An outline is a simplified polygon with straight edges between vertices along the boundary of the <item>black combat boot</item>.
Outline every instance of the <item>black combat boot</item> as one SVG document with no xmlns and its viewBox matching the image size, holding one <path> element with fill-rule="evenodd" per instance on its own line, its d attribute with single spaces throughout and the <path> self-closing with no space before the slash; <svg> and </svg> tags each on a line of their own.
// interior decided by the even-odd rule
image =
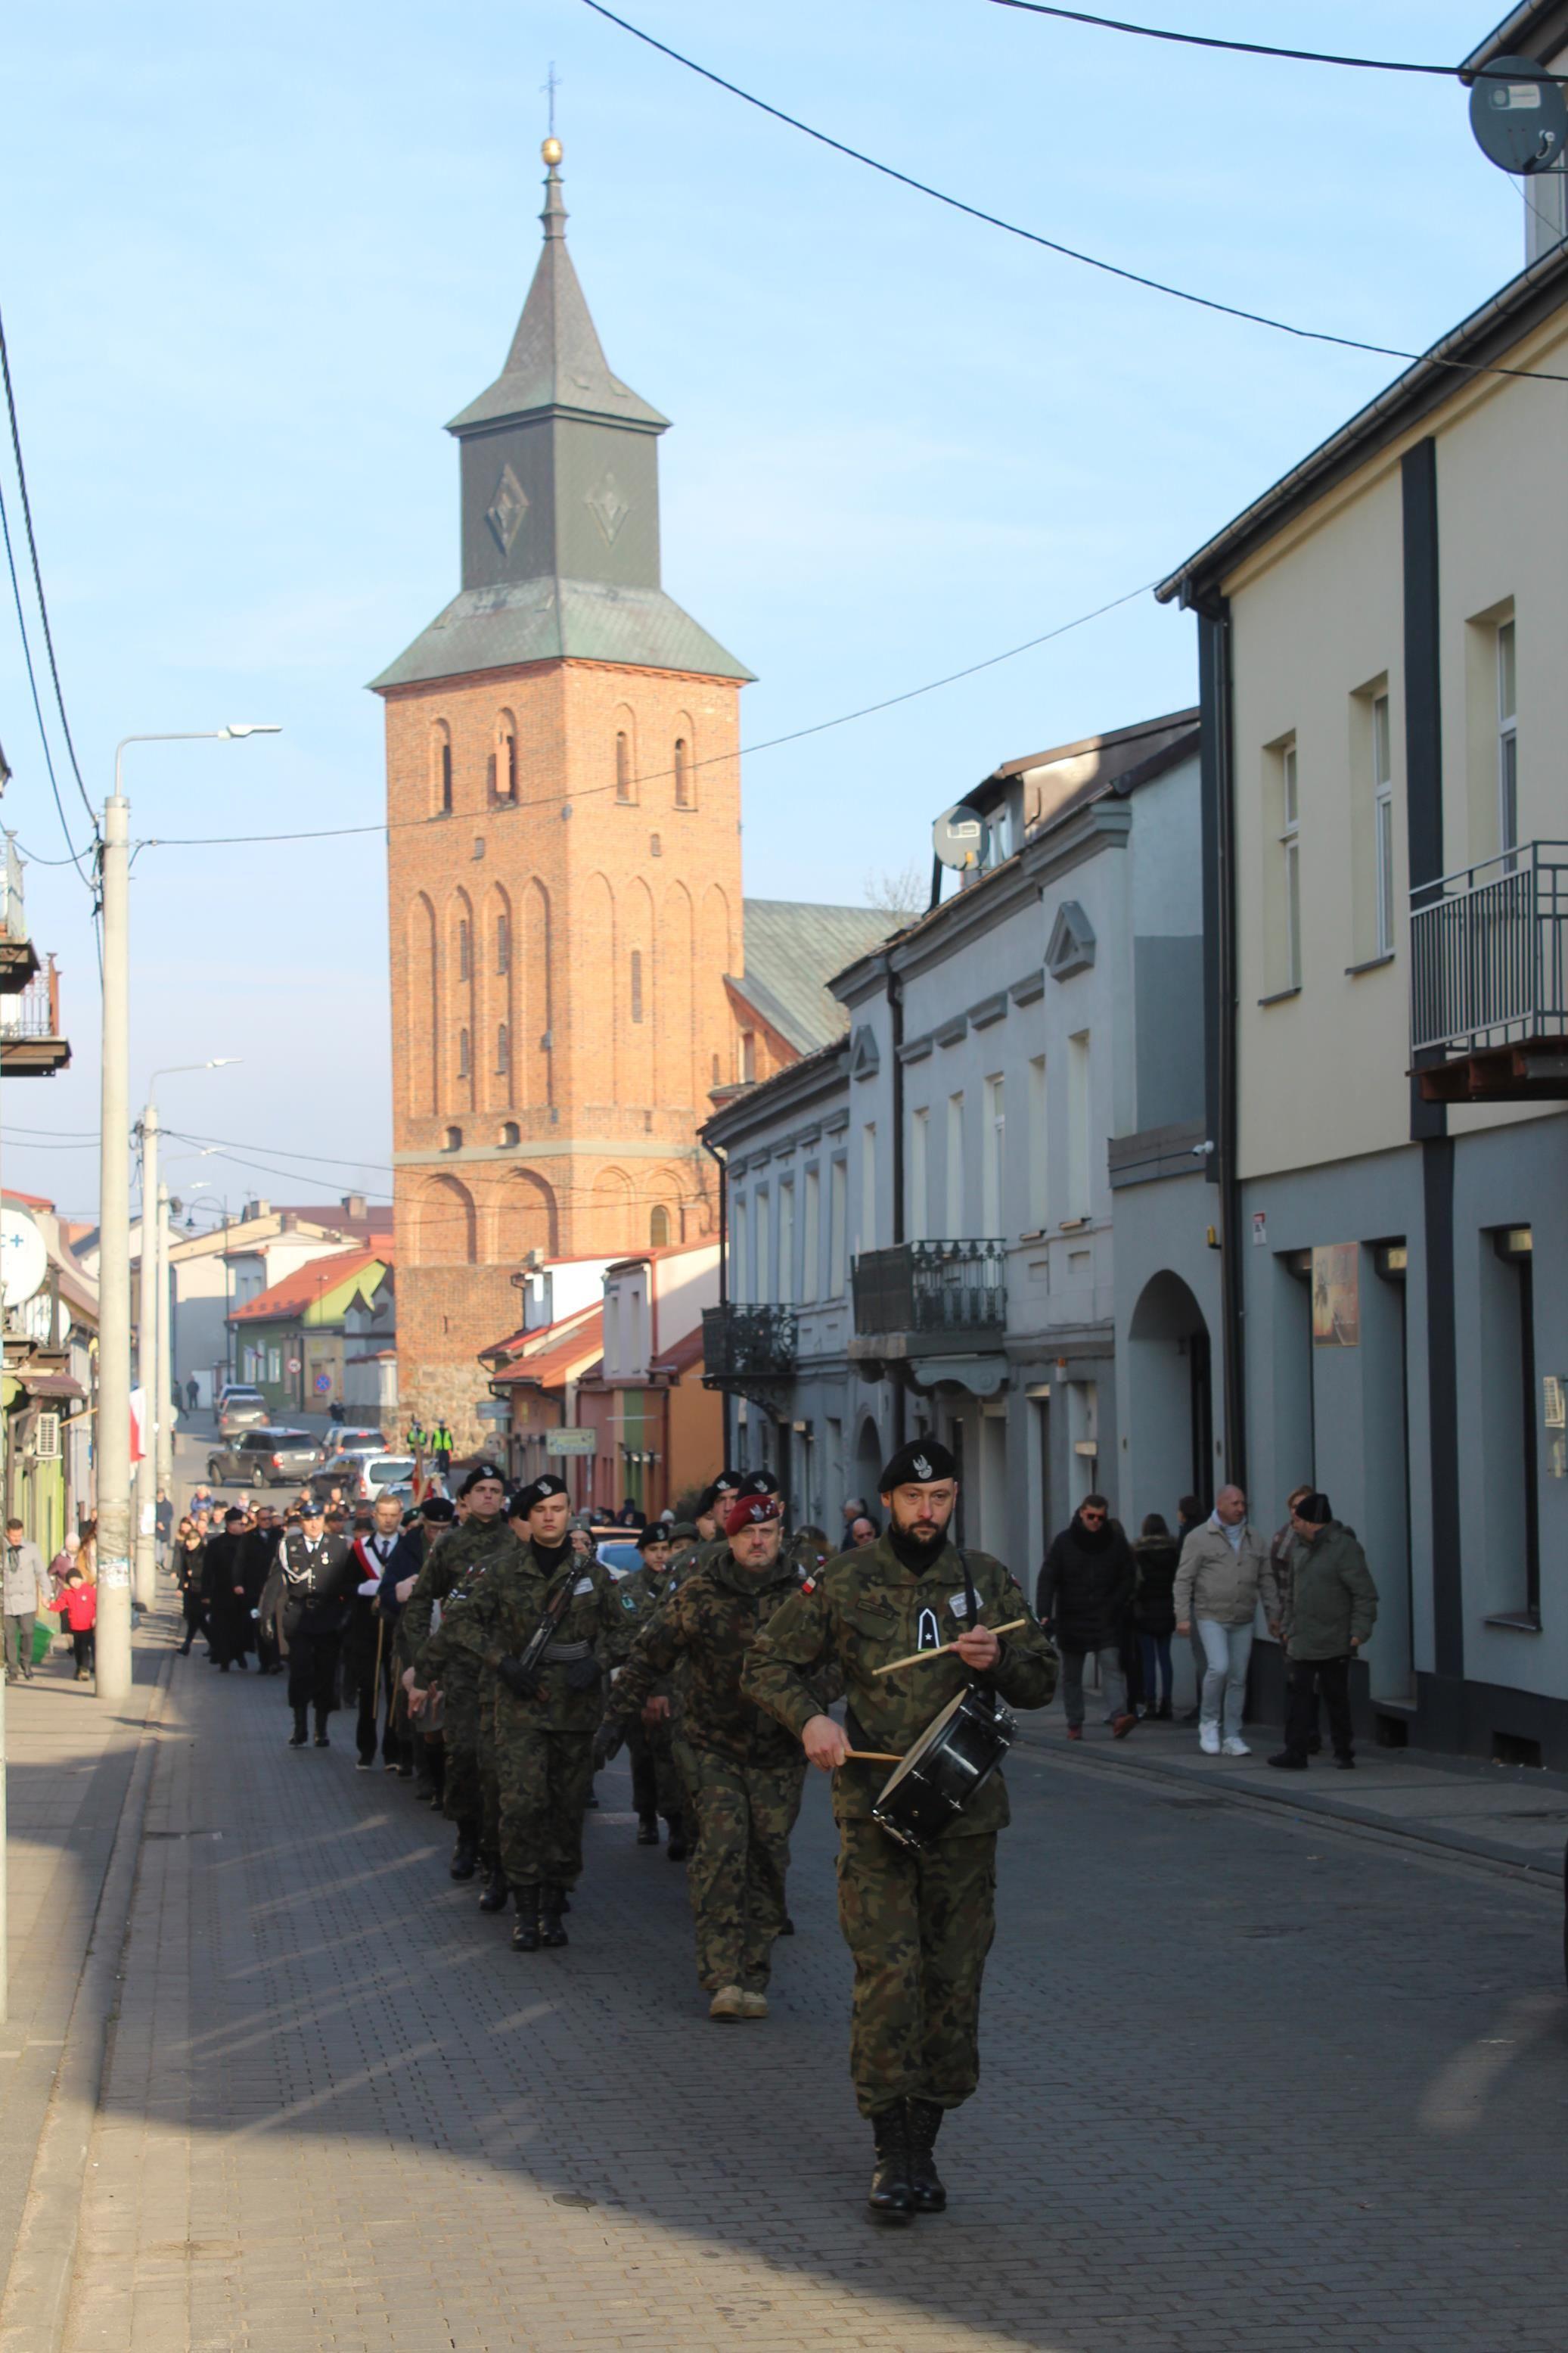
<svg viewBox="0 0 1568 2353">
<path fill-rule="evenodd" d="M 293 1710 L 293 1729 L 288 1745 L 293 1747 L 301 1747 L 306 1745 L 308 1736 L 308 1714 L 306 1708 L 299 1707 Z"/>
<path fill-rule="evenodd" d="M 319 1748 L 326 1748 L 330 1746 L 327 1726 L 327 1713 L 318 1708 L 315 1718 L 316 1727 L 313 1745 Z"/>
<path fill-rule="evenodd" d="M 667 1859 L 673 1863 L 687 1860 L 689 1850 L 682 1814 L 677 1813 L 668 1817 Z"/>
<path fill-rule="evenodd" d="M 540 1890 L 536 1883 L 515 1888 L 513 1894 L 517 1915 L 510 1940 L 512 1949 L 519 1952 L 534 1952 L 539 1948 L 541 1938 L 538 1915 Z"/>
<path fill-rule="evenodd" d="M 539 1914 L 540 1941 L 546 1947 L 566 1947 L 568 1941 L 567 1933 L 562 1922 L 561 1908 L 565 1891 L 553 1883 L 543 1883 L 539 1890 Z"/>
<path fill-rule="evenodd" d="M 945 2113 L 937 2103 L 915 2098 L 908 2099 L 909 2178 L 916 2209 L 921 2214 L 944 2211 L 947 2195 L 934 2163 L 934 2144 Z"/>
<path fill-rule="evenodd" d="M 498 1857 L 486 1858 L 486 1882 L 478 1907 L 484 1913 L 490 1914 L 501 1911 L 506 1907 L 510 1892 L 509 1883 Z"/>
<path fill-rule="evenodd" d="M 908 2123 L 905 2102 L 900 2100 L 876 2113 L 870 2119 L 875 2139 L 877 2164 L 866 2203 L 873 2220 L 883 2224 L 903 2224 L 913 2219 L 917 2207 L 910 2179 Z"/>
<path fill-rule="evenodd" d="M 458 1822 L 457 1838 L 448 1873 L 455 1881 L 468 1881 L 475 1875 L 478 1862 L 479 1827 L 472 1820 L 465 1818 Z"/>
<path fill-rule="evenodd" d="M 639 1816 L 636 1841 L 638 1845 L 656 1846 L 660 1842 L 658 1816 L 650 1813 Z"/>
</svg>

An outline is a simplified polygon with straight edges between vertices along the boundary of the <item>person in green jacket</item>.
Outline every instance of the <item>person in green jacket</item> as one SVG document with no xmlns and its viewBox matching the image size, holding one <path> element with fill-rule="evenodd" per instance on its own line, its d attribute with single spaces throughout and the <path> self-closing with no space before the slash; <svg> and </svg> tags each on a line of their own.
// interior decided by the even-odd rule
<svg viewBox="0 0 1568 2353">
<path fill-rule="evenodd" d="M 1328 1496 L 1315 1491 L 1300 1496 L 1291 1507 L 1291 1524 L 1295 1537 L 1282 1630 L 1287 1659 L 1287 1725 L 1284 1747 L 1267 1761 L 1280 1769 L 1306 1770 L 1317 1718 L 1317 1694 L 1321 1691 L 1329 1721 L 1336 1763 L 1341 1769 L 1354 1768 L 1353 1735 L 1348 1692 L 1349 1667 L 1375 1625 L 1378 1596 L 1361 1546 L 1350 1529 L 1334 1520 Z"/>
</svg>

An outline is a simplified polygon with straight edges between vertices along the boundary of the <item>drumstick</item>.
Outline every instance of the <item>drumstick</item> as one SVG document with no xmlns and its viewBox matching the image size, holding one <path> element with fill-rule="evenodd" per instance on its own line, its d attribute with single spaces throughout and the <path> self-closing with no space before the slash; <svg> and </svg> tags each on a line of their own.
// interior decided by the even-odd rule
<svg viewBox="0 0 1568 2353">
<path fill-rule="evenodd" d="M 958 1647 L 955 1641 L 935 1648 L 918 1651 L 879 1667 L 873 1671 L 876 1675 L 884 1675 L 898 1669 L 951 1652 Z M 1021 1617 L 994 1629 L 984 1629 L 999 1635 L 1022 1628 L 1030 1621 L 1026 1618 Z"/>
<path fill-rule="evenodd" d="M 900 1763 L 904 1761 L 902 1756 L 897 1753 L 866 1751 L 854 1748 L 845 1751 L 846 1757 L 865 1761 Z"/>
</svg>

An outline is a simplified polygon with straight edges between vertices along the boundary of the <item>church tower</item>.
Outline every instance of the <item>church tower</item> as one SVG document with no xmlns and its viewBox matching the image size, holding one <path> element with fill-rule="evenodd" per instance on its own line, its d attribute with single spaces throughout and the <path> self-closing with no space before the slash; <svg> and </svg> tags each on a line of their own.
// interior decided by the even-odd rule
<svg viewBox="0 0 1568 2353">
<path fill-rule="evenodd" d="M 461 593 L 373 684 L 385 701 L 399 1366 L 403 1411 L 447 1416 L 463 1444 L 481 1436 L 471 1409 L 484 1384 L 475 1356 L 521 1321 L 512 1275 L 527 1253 L 610 1255 L 716 1231 L 711 1166 L 695 1140 L 711 1087 L 731 1077 L 737 1026 L 725 979 L 742 971 L 738 737 L 740 689 L 750 674 L 660 589 L 657 441 L 668 421 L 610 372 L 566 248 L 558 142 L 549 140 L 541 258 L 501 375 L 448 426 L 461 449 Z"/>
</svg>

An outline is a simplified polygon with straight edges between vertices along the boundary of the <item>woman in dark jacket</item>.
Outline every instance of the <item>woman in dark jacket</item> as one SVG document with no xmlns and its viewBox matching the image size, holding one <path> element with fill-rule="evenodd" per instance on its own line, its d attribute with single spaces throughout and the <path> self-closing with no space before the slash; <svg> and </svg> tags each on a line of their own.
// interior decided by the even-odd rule
<svg viewBox="0 0 1568 2353">
<path fill-rule="evenodd" d="M 1172 1591 L 1181 1553 L 1162 1514 L 1151 1513 L 1142 1521 L 1141 1536 L 1133 1547 L 1138 1577 L 1135 1619 L 1142 1662 L 1143 1715 L 1171 1721 L 1172 1667 L 1171 1639 L 1176 1624 Z M 1156 1678 L 1160 1698 L 1155 1705 Z"/>
<path fill-rule="evenodd" d="M 170 1564 L 181 1596 L 184 1627 L 183 1655 L 188 1654 L 198 1632 L 210 1639 L 203 1594 L 205 1546 L 202 1535 L 188 1518 L 181 1522 Z"/>
<path fill-rule="evenodd" d="M 1097 1493 L 1086 1496 L 1068 1526 L 1053 1540 L 1037 1583 L 1037 1615 L 1061 1651 L 1063 1693 L 1069 1738 L 1081 1739 L 1084 1708 L 1083 1667 L 1089 1651 L 1098 1655 L 1102 1690 L 1114 1736 L 1122 1738 L 1138 1722 L 1130 1708 L 1121 1651 L 1137 1581 L 1133 1556 L 1122 1529 L 1110 1518 L 1108 1500 Z"/>
</svg>

